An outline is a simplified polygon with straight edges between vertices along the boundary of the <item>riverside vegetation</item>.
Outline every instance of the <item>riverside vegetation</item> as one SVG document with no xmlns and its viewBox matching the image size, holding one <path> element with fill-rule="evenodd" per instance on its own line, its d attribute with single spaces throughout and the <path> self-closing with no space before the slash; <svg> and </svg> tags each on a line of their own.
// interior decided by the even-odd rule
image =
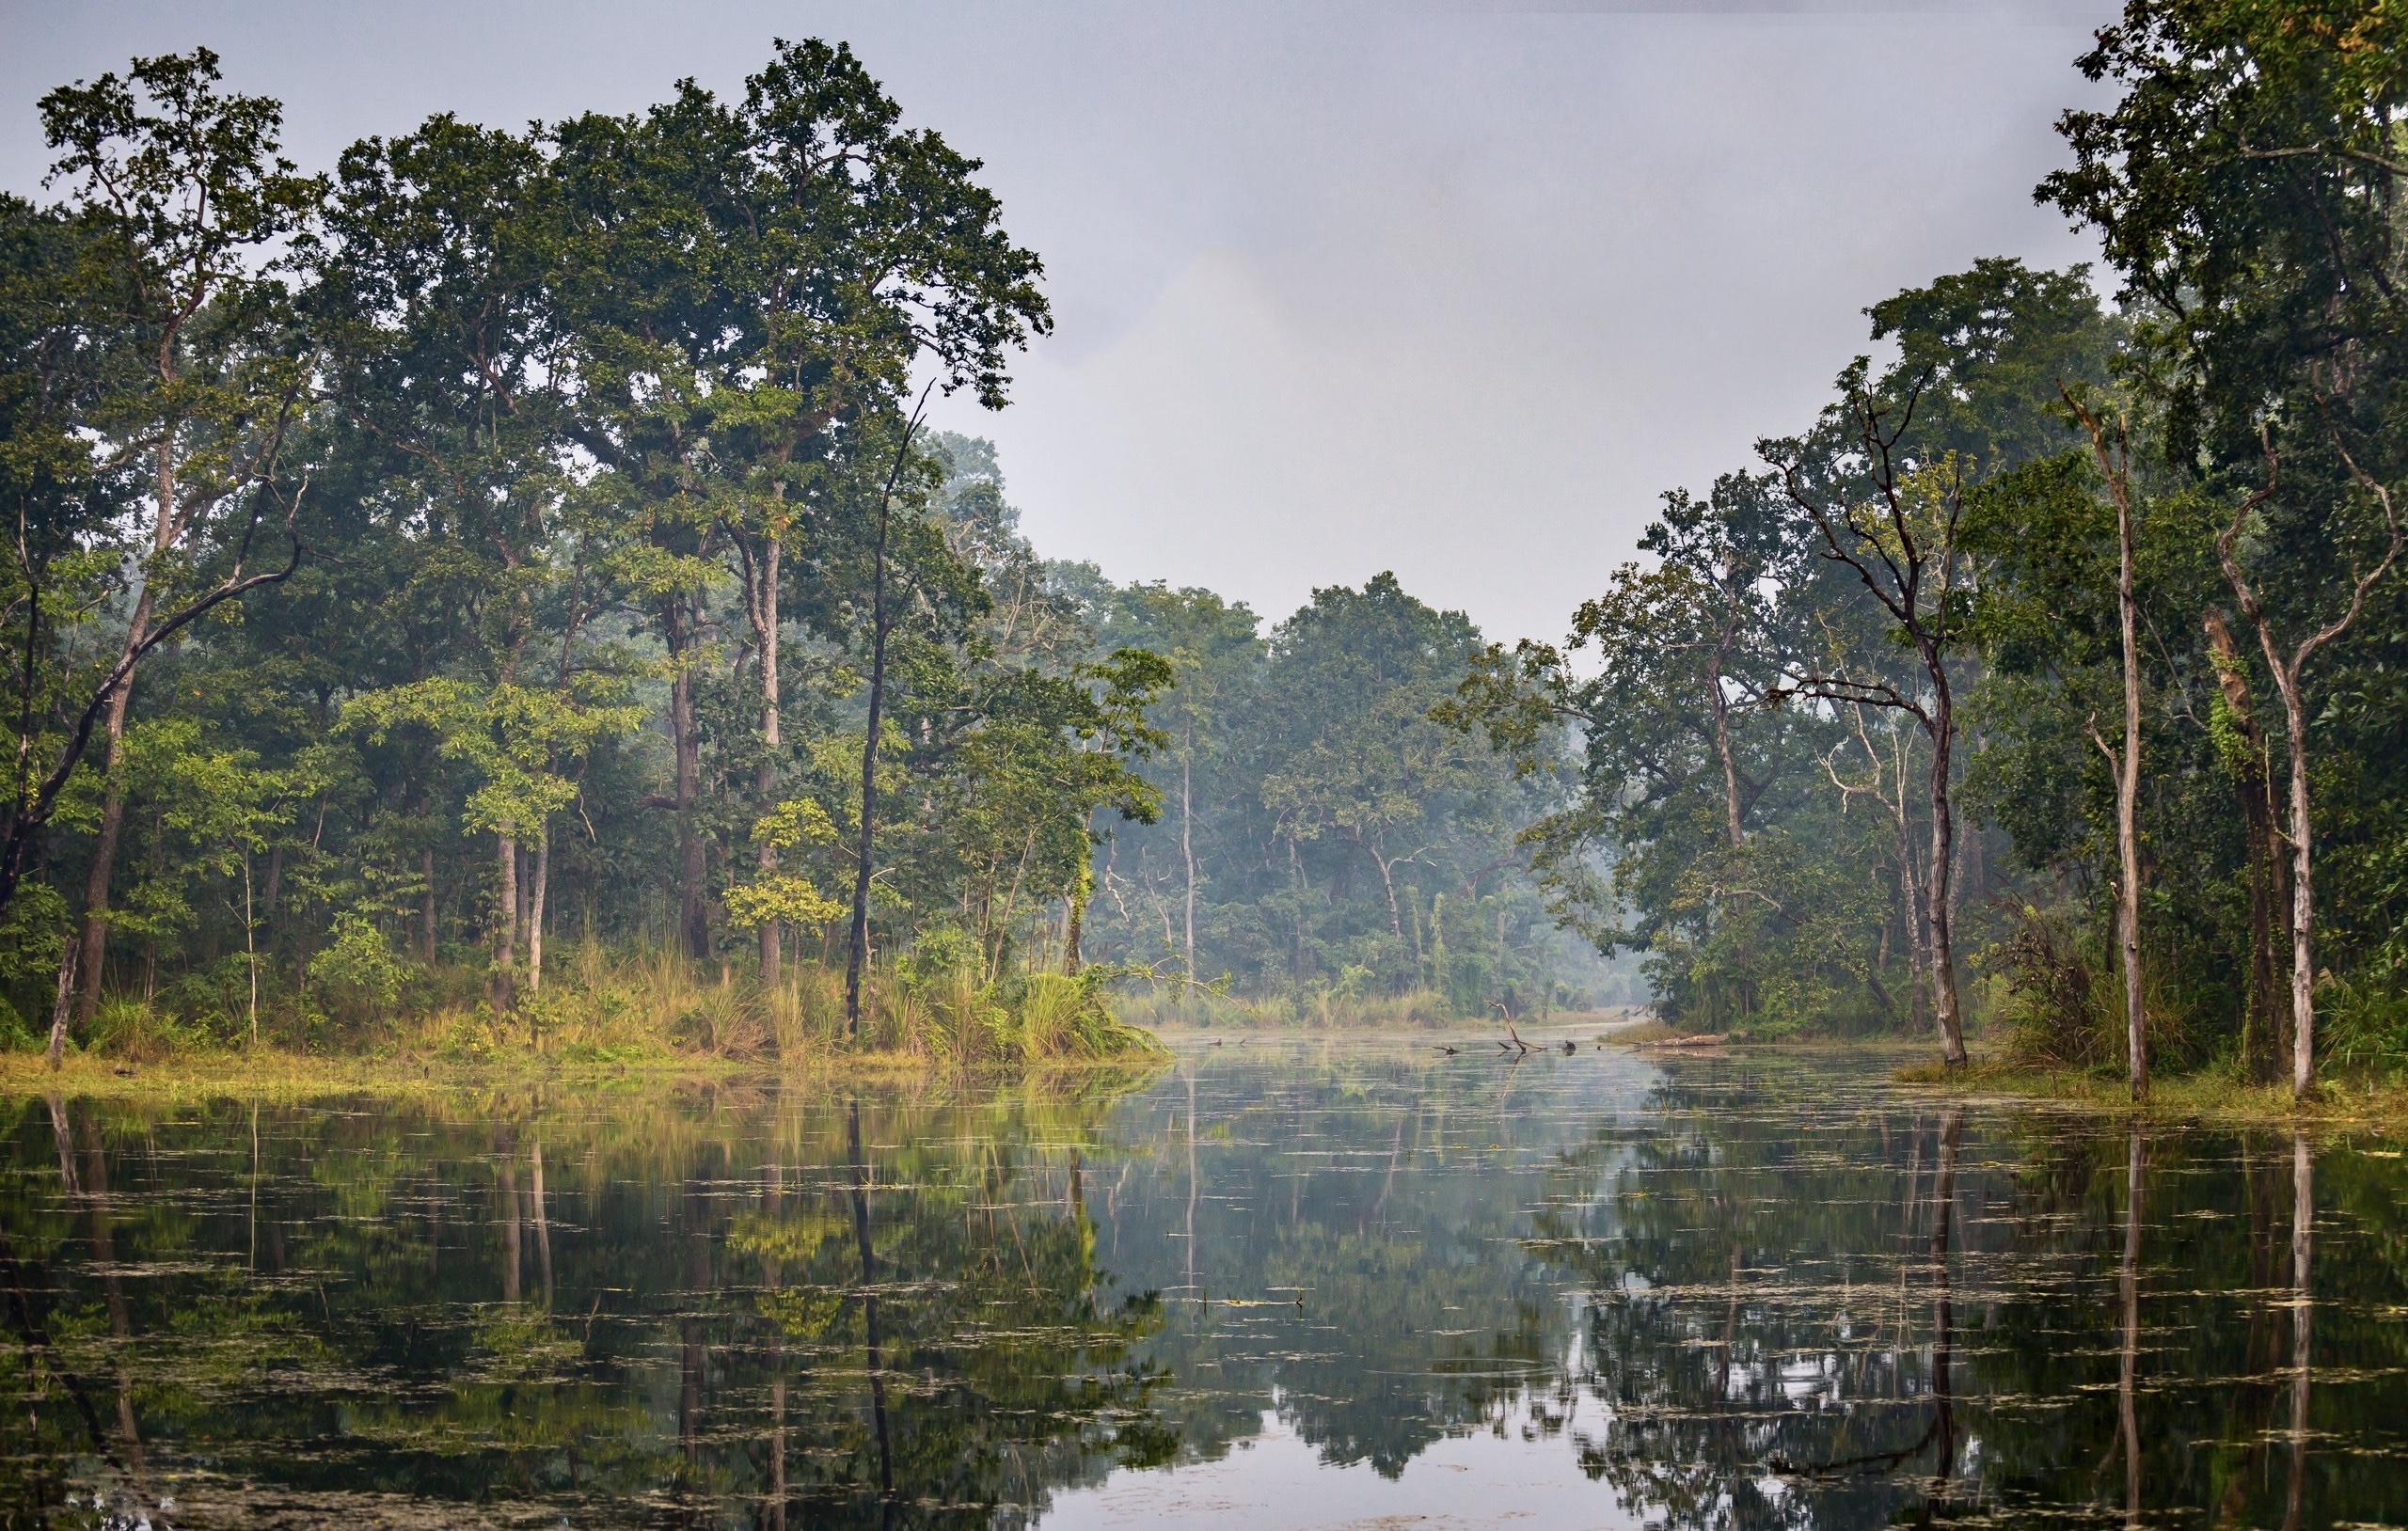
<svg viewBox="0 0 2408 1531">
<path fill-rule="evenodd" d="M 4 618 L 21 748 L 0 869 L 0 1018 L 18 1045 L 135 1053 L 237 1045 L 422 1057 L 545 1045 L 798 1057 L 835 1042 L 997 1060 L 1144 1046 L 1117 1018 L 1392 1024 L 1646 1002 L 1675 1027 L 1759 1038 L 1925 1034 L 1954 1075 L 1983 1039 L 2016 1067 L 2113 1077 L 2137 1096 L 2158 1070 L 2306 1097 L 2329 1071 L 2391 1076 L 2408 1060 L 2403 536 L 2408 22 L 2377 5 L 2135 4 L 2078 63 L 2121 97 L 2060 123 L 2073 161 L 2036 195 L 2099 236 L 2114 280 L 1990 259 L 1871 305 L 1872 339 L 1818 418 L 1701 492 L 1679 489 L 1559 643 L 1497 643 L 1380 574 L 1271 623 L 1205 589 L 1114 582 L 1030 546 L 989 443 L 921 428 L 930 388 L 1005 404 L 1010 356 L 1050 324 L 1037 256 L 1010 243 L 974 162 L 913 128 L 845 47 L 784 43 L 737 101 L 682 85 L 651 111 L 496 132 L 440 116 L 309 175 L 277 157 L 274 103 L 220 93 L 211 55 L 161 58 L 43 98 L 61 203 L 8 202 L 1 487 L 20 527 Z"/>
<path fill-rule="evenodd" d="M 1900 1030 L 1937 1036 L 1941 1067 L 1960 1070 L 1978 1030 L 2024 1070 L 2110 1074 L 2138 1097 L 2155 1067 L 2308 1097 L 2331 1070 L 2392 1077 L 2408 1062 L 2408 689 L 2400 497 L 2408 446 L 2408 19 L 2391 6 L 2134 0 L 2078 65 L 2118 99 L 2059 122 L 2073 161 L 2035 194 L 2100 239 L 2117 296 L 2105 306 L 2086 268 L 2053 274 L 1991 259 L 1868 308 L 1883 358 L 1858 357 L 1820 417 L 1701 493 L 1670 493 L 1641 548 L 1575 617 L 1567 643 L 1486 647 L 1447 717 L 1481 731 L 1528 772 L 1552 771 L 1565 728 L 1580 741 L 1573 799 L 1526 836 L 1556 906 L 1607 944 L 1645 948 L 1664 1016 L 1700 1029 L 1770 1036 Z"/>
<path fill-rule="evenodd" d="M 1111 994 L 1185 1019 L 1478 1016 L 1636 995 L 1547 920 L 1513 841 L 1547 802 L 1485 747 L 1424 717 L 1459 679 L 1480 635 L 1380 578 L 1327 592 L 1274 630 L 1205 591 L 1112 586 L 1091 566 L 1046 563 L 1021 534 L 989 444 L 923 428 L 932 391 L 1005 405 L 1010 355 L 1050 326 L 1038 257 L 1011 242 L 972 161 L 914 128 L 845 46 L 783 43 L 736 100 L 682 84 L 657 107 L 497 132 L 441 116 L 306 172 L 279 155 L 277 103 L 224 91 L 210 52 L 151 58 L 41 98 L 59 202 L 0 201 L 0 491 L 14 536 L 0 608 L 18 746 L 0 857 L 0 1043 L 124 1067 L 224 1052 L 473 1064 L 572 1056 L 802 1061 L 840 1048 L 1003 1064 L 1150 1050 Z"/>
</svg>

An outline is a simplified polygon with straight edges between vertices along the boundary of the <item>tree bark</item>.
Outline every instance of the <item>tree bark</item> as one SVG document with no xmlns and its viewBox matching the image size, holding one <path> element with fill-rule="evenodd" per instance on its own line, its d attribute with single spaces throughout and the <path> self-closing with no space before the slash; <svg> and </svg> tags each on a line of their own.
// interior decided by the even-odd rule
<svg viewBox="0 0 2408 1531">
<path fill-rule="evenodd" d="M 2118 940 L 2125 988 L 2129 1087 L 2135 1101 L 2146 1096 L 2148 1082 L 2139 939 L 2140 860 L 2137 846 L 2136 804 L 2141 764 L 2139 656 L 2136 633 L 2135 556 L 2128 445 L 2120 419 L 2112 444 L 2107 424 L 2061 383 L 2060 391 L 2086 431 L 2115 513 L 2118 547 L 2117 599 L 2124 709 L 2124 742 L 2120 755 L 2091 731 L 2115 777 L 2117 837 L 2120 869 L 2116 889 Z"/>
<path fill-rule="evenodd" d="M 1195 913 L 1196 888 L 1196 869 L 1192 844 L 1192 796 L 1193 718 L 1186 723 L 1181 761 L 1180 807 L 1180 843 L 1185 873 L 1184 919 L 1184 945 L 1185 986 L 1182 992 L 1182 1009 L 1192 996 L 1196 982 L 1195 949 Z"/>
<path fill-rule="evenodd" d="M 1730 846 L 1736 850 L 1742 844 L 1742 809 L 1728 719 L 1728 704 L 1721 687 L 1723 653 L 1719 647 L 1709 671 L 1707 688 L 1714 722 L 1717 750 L 1724 780 L 1727 834 Z M 1726 631 L 1724 642 L 1730 638 Z"/>
<path fill-rule="evenodd" d="M 1945 1066 L 1956 1069 L 1968 1061 L 1953 960 L 1952 879 L 1954 826 L 1950 777 L 1954 727 L 1953 696 L 1936 643 L 1926 645 L 1925 663 L 1935 687 L 1929 733 L 1932 742 L 1929 791 L 1932 817 L 1927 898 L 1933 994 Z"/>
<path fill-rule="evenodd" d="M 2125 737 L 2121 759 L 2115 762 L 2117 779 L 2117 833 L 2121 873 L 2117 891 L 2119 939 L 2123 961 L 2127 1016 L 2129 1084 L 2133 1099 L 2145 1097 L 2148 1087 L 2139 933 L 2140 859 L 2137 844 L 2136 811 L 2141 765 L 2141 702 L 2134 585 L 2134 545 L 2129 493 L 2119 485 L 2115 496 L 2119 545 L 2118 596 L 2125 716 Z"/>
<path fill-rule="evenodd" d="M 529 900 L 528 937 L 529 986 L 531 992 L 540 992 L 542 977 L 542 953 L 548 875 L 549 847 L 547 828 L 540 829 L 536 850 L 533 858 Z"/>
<path fill-rule="evenodd" d="M 782 746 L 779 638 L 782 625 L 779 585 L 782 542 L 776 534 L 762 537 L 757 557 L 748 559 L 748 611 L 760 651 L 761 725 L 764 752 L 755 773 L 755 797 L 763 813 L 772 807 L 776 784 L 776 757 Z M 758 931 L 760 982 L 774 989 L 782 980 L 782 928 L 775 918 L 763 921 Z M 757 871 L 765 876 L 775 871 L 779 863 L 776 848 L 764 840 L 757 849 Z"/>
<path fill-rule="evenodd" d="M 688 956 L 697 961 L 706 960 L 710 955 L 704 845 L 696 817 L 700 791 L 699 735 L 690 675 L 684 660 L 691 640 L 682 596 L 673 596 L 667 604 L 664 628 L 673 666 L 670 715 L 673 758 L 673 787 L 678 840 L 678 938 Z"/>
<path fill-rule="evenodd" d="M 87 881 L 87 912 L 75 960 L 62 959 L 62 981 L 72 987 L 81 975 L 83 993 L 76 1009 L 81 1019 L 88 1023 L 95 1008 L 103 973 L 109 920 L 108 895 L 122 823 L 123 800 L 119 768 L 135 671 L 130 668 L 108 700 L 105 725 L 108 741 L 103 816 Z M 170 428 L 152 450 L 155 507 L 151 556 L 155 560 L 181 536 L 182 528 L 177 511 L 175 432 Z M 120 659 L 140 650 L 154 610 L 155 592 L 147 566 L 120 651 Z M 156 367 L 163 381 L 172 386 L 176 377 L 174 348 L 181 324 L 171 324 L 162 341 Z"/>
<path fill-rule="evenodd" d="M 2251 938 L 2249 987 L 2244 1008 L 2242 1050 L 2246 1075 L 2253 1083 L 2271 1083 L 2277 1074 L 2276 1029 L 2283 964 L 2274 942 L 2276 922 L 2286 922 L 2287 883 L 2267 764 L 2267 750 L 2237 645 L 2222 613 L 2210 608 L 2203 619 L 2227 716 L 2242 748 L 2227 765 L 2232 768 L 2247 842 Z"/>
<path fill-rule="evenodd" d="M 432 968 L 437 955 L 436 937 L 437 933 L 435 855 L 432 846 L 421 847 L 420 861 L 424 886 L 421 908 L 422 928 L 421 933 L 423 961 Z"/>
<path fill-rule="evenodd" d="M 2306 719 L 2295 671 L 2288 676 L 2276 675 L 2285 711 L 2290 767 L 2289 836 L 2292 852 L 2291 883 L 2291 991 L 2293 1018 L 2292 1061 L 2294 1097 L 2305 1097 L 2313 1086 L 2314 1030 L 2312 936 L 2311 826 L 2305 741 Z"/>
<path fill-rule="evenodd" d="M 889 510 L 881 503 L 874 559 L 872 662 L 861 782 L 861 805 L 855 881 L 848 935 L 846 988 L 847 1031 L 848 1039 L 858 1037 L 860 1025 L 860 986 L 867 956 L 867 909 L 873 860 L 877 759 L 882 716 L 883 687 L 888 630 L 885 592 Z"/>
<path fill-rule="evenodd" d="M 867 910 L 873 861 L 877 760 L 882 717 L 885 661 L 889 626 L 886 600 L 887 567 L 892 501 L 922 416 L 916 409 L 898 445 L 879 505 L 874 551 L 872 662 L 862 771 L 862 789 L 856 873 L 848 945 L 846 1008 L 848 1039 L 858 1037 L 860 1021 L 860 986 L 868 953 Z M 920 407 L 925 408 L 928 391 L 924 387 Z"/>
<path fill-rule="evenodd" d="M 507 1012 L 515 1007 L 514 964 L 515 957 L 515 939 L 517 924 L 517 845 L 513 831 L 507 828 L 498 835 L 497 863 L 500 881 L 494 938 L 496 944 L 491 1001 L 498 1011 Z"/>
<path fill-rule="evenodd" d="M 104 972 L 106 939 L 110 925 L 110 887 L 120 839 L 124 807 L 120 769 L 123 754 L 123 739 L 133 681 L 131 673 L 111 696 L 105 721 L 108 741 L 104 764 L 106 781 L 101 819 L 86 886 L 86 915 L 80 937 L 80 952 L 71 970 L 71 983 L 80 974 L 75 1010 L 78 1023 L 87 1025 L 94 1016 Z M 151 597 L 147 588 L 135 607 L 128 642 L 137 644 L 148 623 Z"/>
</svg>

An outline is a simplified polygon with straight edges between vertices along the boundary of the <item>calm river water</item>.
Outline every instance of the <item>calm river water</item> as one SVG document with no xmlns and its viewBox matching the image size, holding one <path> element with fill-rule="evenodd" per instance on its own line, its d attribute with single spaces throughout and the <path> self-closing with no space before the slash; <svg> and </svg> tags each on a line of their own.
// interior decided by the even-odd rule
<svg viewBox="0 0 2408 1531">
<path fill-rule="evenodd" d="M 1866 1059 L 1646 1058 L 1590 1047 L 1507 1061 L 1401 1042 L 1269 1042 L 1182 1044 L 1177 1065 L 1148 1079 L 866 1088 L 626 1085 L 256 1106 L 0 1101 L 0 1525 L 1397 1526 L 1849 1527 L 1936 1523 L 2408 1524 L 2408 1160 L 2374 1134 L 2175 1130 L 2011 1104 L 1938 1105 L 1888 1087 Z"/>
</svg>

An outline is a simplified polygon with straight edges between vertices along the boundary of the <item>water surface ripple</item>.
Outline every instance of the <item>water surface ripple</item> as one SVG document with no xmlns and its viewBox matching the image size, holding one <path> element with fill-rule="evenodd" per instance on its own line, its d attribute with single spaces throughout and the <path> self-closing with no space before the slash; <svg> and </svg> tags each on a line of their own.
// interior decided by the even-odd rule
<svg viewBox="0 0 2408 1531">
<path fill-rule="evenodd" d="M 1863 1055 L 1649 1058 L 1581 1045 L 1520 1060 L 1405 1040 L 1277 1041 L 1194 1041 L 1156 1075 L 872 1086 L 618 1083 L 284 1104 L 0 1099 L 0 1525 L 1160 1526 L 1865 1527 L 1901 1523 L 2302 1526 L 2408 1524 L 2408 1245 L 2394 1234 L 2408 1162 L 2374 1132 L 2185 1129 L 2005 1102 L 1944 1105 L 1893 1088 Z"/>
</svg>

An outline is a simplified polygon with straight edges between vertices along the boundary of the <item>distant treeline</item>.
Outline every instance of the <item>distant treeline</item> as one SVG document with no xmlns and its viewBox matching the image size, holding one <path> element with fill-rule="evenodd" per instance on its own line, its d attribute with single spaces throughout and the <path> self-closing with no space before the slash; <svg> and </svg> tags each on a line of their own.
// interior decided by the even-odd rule
<svg viewBox="0 0 2408 1531">
<path fill-rule="evenodd" d="M 1819 418 L 1698 494 L 1672 492 L 1630 563 L 1577 613 L 1566 644 L 1486 649 L 1448 718 L 1479 728 L 1529 769 L 1551 770 L 1567 726 L 1579 750 L 1580 793 L 1529 837 L 1560 909 L 1606 946 L 1646 949 L 1667 1014 L 1714 1031 L 1937 1030 L 1948 1062 L 1962 1061 L 1967 1024 L 1995 1014 L 2029 1058 L 2147 1075 L 2148 1058 L 2311 1086 L 2318 1055 L 2388 1065 L 2408 1054 L 2408 579 L 2400 566 L 2408 464 L 2408 12 L 2369 3 L 2258 6 L 2135 0 L 2079 67 L 2123 91 L 2118 105 L 2062 118 L 2073 162 L 2036 194 L 2101 237 L 2119 301 L 2103 308 L 2086 269 L 2052 274 L 1990 260 L 1868 309 L 1886 360 L 1854 362 Z"/>
</svg>

